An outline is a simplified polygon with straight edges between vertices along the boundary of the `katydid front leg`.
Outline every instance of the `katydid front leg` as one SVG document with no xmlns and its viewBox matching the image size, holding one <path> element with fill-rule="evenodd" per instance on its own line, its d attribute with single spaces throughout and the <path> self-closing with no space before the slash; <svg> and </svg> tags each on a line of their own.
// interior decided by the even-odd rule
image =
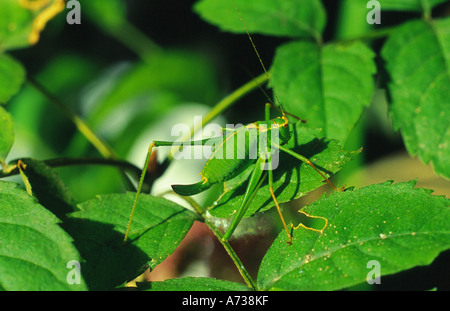
<svg viewBox="0 0 450 311">
<path fill-rule="evenodd" d="M 318 173 L 319 173 L 322 178 L 336 191 L 342 191 L 343 189 L 344 188 L 339 189 L 317 168 L 309 159 L 293 151 L 282 146 L 278 145 L 277 148 L 290 155 L 296 158 L 304 163 L 309 165 Z"/>
<path fill-rule="evenodd" d="M 133 216 L 135 211 L 139 196 L 141 192 L 143 184 L 148 167 L 150 160 L 151 155 L 152 153 L 152 149 L 156 146 L 168 146 L 169 144 L 164 144 L 169 142 L 155 141 L 149 145 L 149 147 L 147 153 L 146 158 L 139 182 L 135 197 L 130 215 L 124 239 L 124 243 L 127 241 L 129 234 L 131 226 Z M 170 146 L 174 144 L 171 141 Z"/>
<path fill-rule="evenodd" d="M 182 143 L 178 142 L 166 141 L 153 141 L 149 146 L 146 157 L 143 170 L 142 171 L 139 182 L 135 197 L 129 219 L 124 239 L 124 243 L 127 241 L 130 231 L 132 221 L 136 208 L 140 193 L 141 193 L 143 184 L 145 179 L 145 177 L 149 164 L 153 148 L 155 147 L 168 146 L 175 146 L 179 145 L 180 146 L 185 144 L 188 145 L 204 145 L 215 144 L 219 138 L 211 138 L 198 141 L 191 141 Z"/>
<path fill-rule="evenodd" d="M 288 238 L 287 244 L 292 244 L 292 236 L 287 226 L 281 211 L 281 209 L 274 193 L 273 180 L 273 175 L 271 159 L 268 160 L 269 176 L 269 188 L 272 199 L 274 202 L 283 225 L 284 229 L 287 234 Z"/>
</svg>

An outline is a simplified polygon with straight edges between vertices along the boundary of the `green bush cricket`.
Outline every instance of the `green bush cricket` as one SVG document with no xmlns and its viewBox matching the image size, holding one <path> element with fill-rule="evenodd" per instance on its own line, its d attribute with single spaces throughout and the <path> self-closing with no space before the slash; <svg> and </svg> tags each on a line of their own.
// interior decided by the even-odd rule
<svg viewBox="0 0 450 311">
<path fill-rule="evenodd" d="M 269 183 L 270 195 L 276 207 L 288 239 L 287 243 L 292 244 L 292 234 L 285 221 L 273 189 L 273 170 L 277 168 L 273 164 L 273 155 L 280 150 L 310 166 L 336 191 L 344 190 L 338 188 L 307 158 L 283 146 L 291 139 L 292 135 L 288 126 L 287 114 L 292 115 L 284 111 L 273 86 L 269 74 L 264 65 L 248 30 L 234 1 L 232 0 L 238 15 L 244 27 L 252 46 L 272 88 L 278 107 L 276 107 L 282 115 L 271 120 L 270 111 L 272 104 L 266 104 L 264 121 L 258 121 L 236 129 L 223 129 L 224 135 L 198 141 L 190 141 L 182 144 L 192 145 L 213 146 L 213 152 L 202 170 L 200 182 L 188 185 L 171 185 L 174 192 L 183 196 L 191 196 L 205 191 L 215 184 L 224 182 L 237 176 L 250 166 L 255 165 L 249 178 L 245 194 L 228 228 L 222 237 L 224 241 L 228 241 L 244 216 L 254 195 L 267 178 Z M 153 141 L 149 146 L 144 166 L 129 219 L 124 241 L 128 239 L 133 216 L 150 162 L 153 147 L 176 146 L 178 142 L 168 141 Z M 301 224 L 295 228 L 292 224 L 291 228 L 296 229 L 301 226 L 307 229 L 322 232 L 329 222 L 325 218 L 318 216 L 312 216 L 300 211 L 308 217 L 325 219 L 325 226 L 320 230 L 309 228 Z M 255 159 L 251 154 L 256 155 Z"/>
</svg>

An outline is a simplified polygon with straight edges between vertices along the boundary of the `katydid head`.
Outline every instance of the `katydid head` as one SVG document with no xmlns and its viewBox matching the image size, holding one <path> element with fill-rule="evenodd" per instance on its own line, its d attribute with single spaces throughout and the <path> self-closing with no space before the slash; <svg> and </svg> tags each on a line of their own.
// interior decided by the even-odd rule
<svg viewBox="0 0 450 311">
<path fill-rule="evenodd" d="M 279 131 L 279 135 L 280 143 L 282 144 L 287 142 L 291 137 L 291 133 L 288 126 L 288 120 L 284 114 L 282 117 L 278 117 L 273 120 L 276 125 L 277 123 Z"/>
</svg>

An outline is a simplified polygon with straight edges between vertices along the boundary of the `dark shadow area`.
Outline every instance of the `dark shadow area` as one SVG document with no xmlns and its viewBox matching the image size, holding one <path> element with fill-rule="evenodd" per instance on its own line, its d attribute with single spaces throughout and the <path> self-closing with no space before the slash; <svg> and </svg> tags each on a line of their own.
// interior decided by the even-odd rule
<svg viewBox="0 0 450 311">
<path fill-rule="evenodd" d="M 90 290 L 110 290 L 124 284 L 125 281 L 130 281 L 141 274 L 148 268 L 147 264 L 151 259 L 142 251 L 131 243 L 123 244 L 124 233 L 116 232 L 112 225 L 102 223 L 88 220 L 70 218 L 61 226 L 73 237 L 75 246 L 84 260 L 81 264 L 81 272 Z"/>
<path fill-rule="evenodd" d="M 373 290 L 386 291 L 425 291 L 429 290 L 450 291 L 450 268 L 449 264 L 450 260 L 450 251 L 444 251 L 428 266 L 420 266 L 391 275 L 381 277 L 381 284 L 373 285 Z"/>
</svg>

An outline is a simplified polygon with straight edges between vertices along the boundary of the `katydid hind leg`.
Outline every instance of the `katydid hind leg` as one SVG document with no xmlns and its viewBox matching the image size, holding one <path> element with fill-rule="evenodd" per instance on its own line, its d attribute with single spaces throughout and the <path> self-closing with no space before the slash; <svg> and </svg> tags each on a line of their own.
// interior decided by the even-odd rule
<svg viewBox="0 0 450 311">
<path fill-rule="evenodd" d="M 343 189 L 338 189 L 319 169 L 307 158 L 293 151 L 282 146 L 277 146 L 279 150 L 281 150 L 286 153 L 296 158 L 306 164 L 312 167 L 335 191 L 340 191 Z"/>
<path fill-rule="evenodd" d="M 305 228 L 305 229 L 321 233 L 323 233 L 323 232 L 328 225 L 328 219 L 324 217 L 320 216 L 311 215 L 301 210 L 297 211 L 301 214 L 305 215 L 306 217 L 316 219 L 320 219 L 324 221 L 325 223 L 322 228 L 323 229 L 317 229 L 310 227 L 305 226 L 303 223 L 300 223 L 297 227 L 293 227 L 295 226 L 291 224 L 292 229 L 295 230 L 301 227 Z"/>
<path fill-rule="evenodd" d="M 268 172 L 269 188 L 272 199 L 275 204 L 277 211 L 282 222 L 283 227 L 288 237 L 288 239 L 287 243 L 290 245 L 292 242 L 292 236 L 287 226 L 280 207 L 278 203 L 277 199 L 274 193 L 273 180 L 273 174 L 271 161 L 270 157 L 267 162 L 268 166 Z"/>
<path fill-rule="evenodd" d="M 264 170 L 262 170 L 262 164 L 265 160 L 262 158 L 258 158 L 248 183 L 244 197 L 230 225 L 225 233 L 222 238 L 223 240 L 227 241 L 231 236 L 235 230 L 245 214 L 256 192 L 261 184 L 261 179 L 265 177 L 263 177 Z"/>
<path fill-rule="evenodd" d="M 344 190 L 344 187 L 338 189 L 320 170 L 307 158 L 293 151 L 281 146 L 278 146 L 280 150 L 281 150 L 285 152 L 298 159 L 304 163 L 310 165 L 315 171 L 319 173 L 322 178 L 336 191 L 340 191 Z M 318 216 L 310 215 L 303 211 L 299 210 L 299 213 L 303 214 L 308 217 L 310 218 L 321 219 L 325 221 L 325 224 L 322 229 L 318 230 L 318 229 L 311 228 L 306 226 L 301 223 L 296 227 L 295 227 L 291 224 L 292 229 L 294 230 L 300 228 L 298 227 L 302 227 L 308 230 L 314 231 L 316 232 L 323 233 L 324 229 L 327 227 L 328 223 L 328 219 L 324 217 L 320 216 Z"/>
</svg>

